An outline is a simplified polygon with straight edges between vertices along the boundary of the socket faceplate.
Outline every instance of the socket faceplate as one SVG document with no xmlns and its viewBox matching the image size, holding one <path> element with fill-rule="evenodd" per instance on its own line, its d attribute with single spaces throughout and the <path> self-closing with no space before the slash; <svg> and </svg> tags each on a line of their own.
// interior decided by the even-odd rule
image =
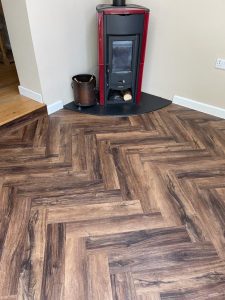
<svg viewBox="0 0 225 300">
<path fill-rule="evenodd" d="M 218 58 L 216 62 L 216 68 L 220 69 L 225 70 L 225 59 L 219 58 Z"/>
</svg>

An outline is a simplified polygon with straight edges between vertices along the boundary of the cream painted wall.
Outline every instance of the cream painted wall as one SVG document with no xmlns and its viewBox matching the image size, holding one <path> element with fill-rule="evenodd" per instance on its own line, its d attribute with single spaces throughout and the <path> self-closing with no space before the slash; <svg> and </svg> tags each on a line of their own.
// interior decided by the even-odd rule
<svg viewBox="0 0 225 300">
<path fill-rule="evenodd" d="M 225 57 L 225 44 L 223 38 L 225 34 L 225 19 L 223 15 L 225 10 L 225 0 L 220 0 L 130 0 L 129 3 L 138 3 L 151 8 L 152 13 L 150 27 L 143 86 L 143 91 L 170 99 L 175 95 L 181 96 L 225 108 L 225 72 L 215 69 L 214 65 L 217 57 Z M 66 103 L 72 101 L 71 78 L 74 74 L 86 72 L 95 72 L 97 68 L 97 29 L 95 7 L 102 0 L 68 0 L 64 1 L 58 0 L 26 0 L 28 14 L 32 36 L 44 100 L 46 104 L 62 101 Z M 3 0 L 9 2 L 14 0 Z"/>
<path fill-rule="evenodd" d="M 20 85 L 37 93 L 41 93 L 41 89 L 39 77 L 34 51 L 30 29 L 27 13 L 25 0 L 2 0 L 2 3 L 6 21 L 11 43 L 12 48 L 19 78 L 20 82 Z"/>
<path fill-rule="evenodd" d="M 64 1 L 58 0 L 27 0 L 27 6 L 31 29 L 41 82 L 43 97 L 45 103 L 50 104 L 60 100 L 66 103 L 71 102 L 73 98 L 71 86 L 71 79 L 73 75 L 86 72 L 91 73 L 97 71 L 97 28 L 95 8 L 100 1 L 94 0 L 89 1 L 85 0 L 80 1 L 76 0 L 68 0 Z"/>
<path fill-rule="evenodd" d="M 209 104 L 225 108 L 225 71 L 215 69 L 215 62 L 218 57 L 225 58 L 225 19 L 224 15 L 225 9 L 225 0 L 219 0 L 143 0 L 135 1 L 131 0 L 130 3 L 137 3 L 151 8 L 151 16 L 149 36 L 143 87 L 144 91 L 170 99 L 176 94 L 177 95 L 192 99 Z"/>
</svg>

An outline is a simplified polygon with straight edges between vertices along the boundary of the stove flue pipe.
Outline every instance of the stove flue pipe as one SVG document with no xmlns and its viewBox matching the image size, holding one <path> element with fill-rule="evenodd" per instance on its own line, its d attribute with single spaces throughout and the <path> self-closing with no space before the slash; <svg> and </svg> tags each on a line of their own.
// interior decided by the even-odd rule
<svg viewBox="0 0 225 300">
<path fill-rule="evenodd" d="M 126 0 L 113 0 L 113 6 L 126 6 Z"/>
</svg>

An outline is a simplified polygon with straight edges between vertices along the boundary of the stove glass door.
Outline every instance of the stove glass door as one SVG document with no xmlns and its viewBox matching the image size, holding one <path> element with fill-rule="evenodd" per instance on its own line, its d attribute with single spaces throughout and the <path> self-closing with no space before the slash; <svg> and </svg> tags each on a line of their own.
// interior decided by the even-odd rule
<svg viewBox="0 0 225 300">
<path fill-rule="evenodd" d="M 131 72 L 132 68 L 133 47 L 133 41 L 122 41 L 114 40 L 112 43 L 112 71 L 113 73 L 122 72 Z"/>
<path fill-rule="evenodd" d="M 111 35 L 107 37 L 106 58 L 107 56 L 106 73 L 106 86 L 105 84 L 106 92 L 106 96 L 108 103 L 118 103 L 120 102 L 119 98 L 123 99 L 122 98 L 124 93 L 128 92 L 132 94 L 132 101 L 135 101 L 135 94 L 137 83 L 136 79 L 137 75 L 137 71 L 139 60 L 139 35 L 129 36 L 117 36 Z M 122 104 L 125 101 L 121 100 Z M 114 99 L 118 98 L 115 102 Z"/>
</svg>

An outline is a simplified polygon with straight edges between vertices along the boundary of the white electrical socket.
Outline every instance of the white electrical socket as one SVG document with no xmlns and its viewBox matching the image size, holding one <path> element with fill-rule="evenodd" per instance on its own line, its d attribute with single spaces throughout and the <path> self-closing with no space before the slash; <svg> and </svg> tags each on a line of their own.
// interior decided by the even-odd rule
<svg viewBox="0 0 225 300">
<path fill-rule="evenodd" d="M 220 69 L 225 70 L 225 59 L 219 58 L 218 58 L 216 62 L 216 68 Z"/>
</svg>

